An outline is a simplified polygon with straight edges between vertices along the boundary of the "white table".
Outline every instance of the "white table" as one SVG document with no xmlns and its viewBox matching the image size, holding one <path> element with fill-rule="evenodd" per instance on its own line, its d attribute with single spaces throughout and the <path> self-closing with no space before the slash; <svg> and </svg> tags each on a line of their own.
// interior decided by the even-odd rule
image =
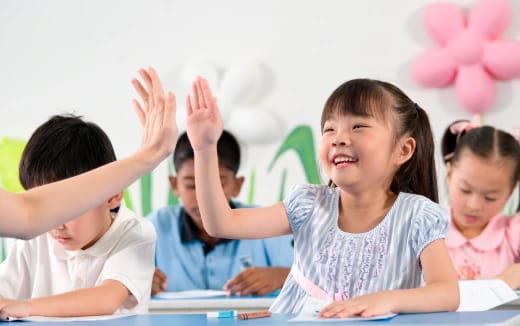
<svg viewBox="0 0 520 326">
<path fill-rule="evenodd" d="M 274 297 L 243 297 L 245 298 L 237 297 L 217 297 L 213 298 L 187 299 L 176 299 L 172 300 L 162 299 L 150 299 L 149 312 L 152 314 L 162 313 L 183 314 L 187 314 L 206 313 L 207 311 L 228 310 L 236 310 L 239 312 L 248 312 L 268 310 L 269 308 L 276 298 Z"/>
</svg>

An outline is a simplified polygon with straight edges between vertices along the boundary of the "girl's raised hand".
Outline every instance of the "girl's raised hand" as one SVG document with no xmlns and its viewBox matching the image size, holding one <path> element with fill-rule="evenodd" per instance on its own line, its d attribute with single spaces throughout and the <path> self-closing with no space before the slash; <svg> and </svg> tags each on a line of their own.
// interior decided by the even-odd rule
<svg viewBox="0 0 520 326">
<path fill-rule="evenodd" d="M 159 162 L 166 157 L 170 155 L 174 148 L 178 137 L 178 128 L 176 124 L 176 110 L 175 95 L 171 92 L 165 94 L 159 77 L 155 69 L 150 67 L 148 70 L 140 69 L 139 73 L 144 83 L 144 85 L 137 79 L 132 79 L 132 84 L 143 102 L 142 106 L 137 100 L 133 99 L 133 105 L 135 110 L 144 129 L 143 149 L 148 150 L 153 154 L 152 157 L 156 157 Z"/>
<path fill-rule="evenodd" d="M 187 97 L 186 101 L 187 117 L 187 132 L 189 139 L 194 151 L 202 151 L 211 146 L 216 144 L 223 130 L 223 124 L 220 112 L 217 105 L 216 100 L 212 93 L 208 83 L 205 79 L 198 77 L 194 82 L 192 88 L 192 95 Z"/>
</svg>

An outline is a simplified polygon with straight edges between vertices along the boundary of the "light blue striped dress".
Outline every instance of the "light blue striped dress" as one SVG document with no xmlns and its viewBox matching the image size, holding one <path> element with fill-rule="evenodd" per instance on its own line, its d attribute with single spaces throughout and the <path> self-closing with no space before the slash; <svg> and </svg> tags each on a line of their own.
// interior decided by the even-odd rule
<svg viewBox="0 0 520 326">
<path fill-rule="evenodd" d="M 365 233 L 347 233 L 339 229 L 338 222 L 339 188 L 316 185 L 294 186 L 284 202 L 285 207 L 294 236 L 294 246 L 295 252 L 293 265 L 302 272 L 307 279 L 328 293 L 340 293 L 346 298 L 387 290 L 419 287 L 423 279 L 419 259 L 421 252 L 429 243 L 440 238 L 445 238 L 448 228 L 449 215 L 445 208 L 422 196 L 405 193 L 400 193 L 383 221 L 373 229 Z M 292 313 L 299 313 L 307 296 L 306 292 L 296 281 L 290 273 L 279 296 L 270 308 L 271 312 Z"/>
</svg>

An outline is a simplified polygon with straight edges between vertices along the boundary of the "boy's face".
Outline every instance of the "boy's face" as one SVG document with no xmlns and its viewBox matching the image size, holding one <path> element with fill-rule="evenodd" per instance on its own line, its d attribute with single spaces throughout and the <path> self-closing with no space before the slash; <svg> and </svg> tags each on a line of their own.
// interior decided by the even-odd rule
<svg viewBox="0 0 520 326">
<path fill-rule="evenodd" d="M 110 210 L 120 205 L 122 198 L 122 192 L 102 204 L 65 224 L 58 227 L 48 233 L 66 250 L 74 250 L 87 249 L 97 242 L 106 232 L 112 224 L 112 218 Z"/>
<path fill-rule="evenodd" d="M 196 197 L 195 184 L 194 160 L 186 160 L 178 171 L 176 177 L 172 176 L 169 177 L 173 193 L 180 198 L 185 209 L 199 229 L 203 229 L 201 217 Z M 244 179 L 243 177 L 236 177 L 233 171 L 223 166 L 219 166 L 220 177 L 223 190 L 227 200 L 230 201 L 232 197 L 236 197 L 240 192 Z"/>
</svg>

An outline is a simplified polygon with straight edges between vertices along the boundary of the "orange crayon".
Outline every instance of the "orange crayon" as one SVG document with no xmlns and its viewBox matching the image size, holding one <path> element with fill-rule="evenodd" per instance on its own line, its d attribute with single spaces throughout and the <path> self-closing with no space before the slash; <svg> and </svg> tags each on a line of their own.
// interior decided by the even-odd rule
<svg viewBox="0 0 520 326">
<path fill-rule="evenodd" d="M 238 319 L 241 320 L 253 319 L 258 318 L 269 317 L 272 315 L 270 311 L 262 311 L 258 312 L 242 313 L 240 313 L 238 315 Z"/>
</svg>

